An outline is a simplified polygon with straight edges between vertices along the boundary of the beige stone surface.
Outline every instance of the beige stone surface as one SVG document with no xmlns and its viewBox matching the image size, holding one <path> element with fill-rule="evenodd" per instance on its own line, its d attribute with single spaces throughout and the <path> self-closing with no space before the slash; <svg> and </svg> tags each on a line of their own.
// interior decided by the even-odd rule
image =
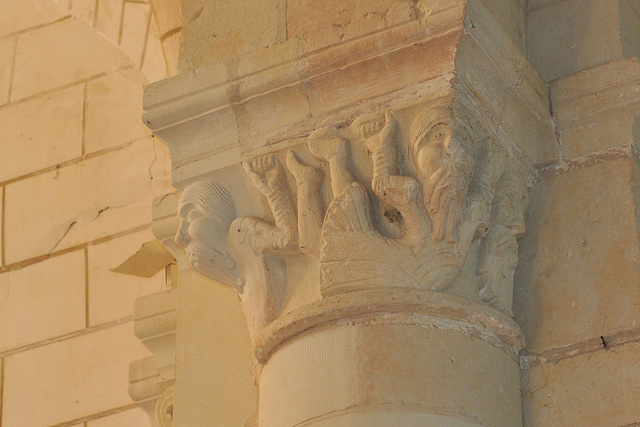
<svg viewBox="0 0 640 427">
<path fill-rule="evenodd" d="M 640 407 L 637 403 L 640 399 L 640 344 L 636 342 L 571 358 L 555 363 L 549 363 L 532 368 L 523 374 L 523 403 L 526 427 L 545 426 L 635 426 L 640 418 Z"/>
<path fill-rule="evenodd" d="M 71 3 L 71 11 L 75 17 L 83 21 L 92 26 L 93 26 L 95 18 L 96 12 L 96 6 L 99 1 L 93 0 L 73 0 Z"/>
<path fill-rule="evenodd" d="M 0 274 L 0 352 L 52 338 L 83 329 L 85 325 L 85 270 L 84 251 L 79 250 L 12 271 Z"/>
<path fill-rule="evenodd" d="M 516 426 L 521 423 L 519 366 L 510 357 L 491 345 L 458 332 L 431 327 L 422 327 L 407 323 L 400 325 L 377 324 L 372 320 L 361 325 L 358 321 L 310 332 L 292 340 L 273 355 L 261 372 L 260 385 L 260 427 L 280 427 L 313 424 L 310 420 L 360 406 L 363 412 L 383 412 L 403 406 L 411 407 L 410 412 L 426 412 L 443 414 L 469 422 L 473 425 Z M 339 414 L 331 425 L 340 425 Z M 466 425 L 446 422 L 442 425 Z"/>
<path fill-rule="evenodd" d="M 4 237 L 3 235 L 4 231 L 4 227 L 0 227 L 0 264 L 4 265 L 4 252 L 3 254 L 4 248 Z M 0 187 L 0 224 L 3 224 L 4 206 L 4 187 Z"/>
<path fill-rule="evenodd" d="M 142 85 L 138 82 L 131 79 L 124 73 L 115 72 L 104 77 L 88 82 L 86 90 L 86 105 L 84 143 L 85 152 L 90 153 L 140 139 L 150 135 L 150 131 L 144 126 L 141 118 L 143 111 L 141 106 L 142 100 Z"/>
<path fill-rule="evenodd" d="M 72 246 L 139 226 L 151 223 L 150 204 L 156 195 L 166 193 L 168 182 L 168 156 L 158 141 L 151 139 L 144 139 L 122 149 L 92 158 L 11 184 L 6 188 L 5 233 L 6 263 L 12 263 Z"/>
<path fill-rule="evenodd" d="M 130 63 L 124 54 L 118 48 L 95 32 L 91 27 L 75 19 L 68 19 L 49 26 L 26 33 L 19 37 L 15 65 L 12 99 L 20 99 L 102 73 L 115 70 Z"/>
<path fill-rule="evenodd" d="M 128 366 L 131 361 L 150 354 L 133 335 L 131 322 L 120 325 L 90 333 L 6 357 L 5 362 L 2 423 L 7 426 L 37 427 L 54 425 L 130 404 L 131 401 L 127 393 L 128 382 L 127 378 Z"/>
<path fill-rule="evenodd" d="M 345 38 L 349 32 L 348 27 L 353 26 L 351 30 L 354 36 L 360 32 L 355 27 L 359 27 L 366 32 L 375 31 L 377 25 L 384 26 L 383 17 L 395 3 L 400 3 L 405 0 L 378 0 L 356 1 L 337 2 L 330 0 L 287 0 L 287 30 L 288 38 L 306 34 L 317 29 L 334 26 L 341 27 L 345 26 Z M 362 26 L 367 21 L 372 27 Z"/>
<path fill-rule="evenodd" d="M 529 60 L 541 75 L 548 81 L 623 57 L 618 14 L 618 0 L 572 0 L 545 3 L 543 7 L 532 8 L 535 4 L 529 4 L 529 11 L 527 17 L 527 47 Z"/>
<path fill-rule="evenodd" d="M 527 342 L 527 351 L 535 353 L 616 333 L 631 328 L 640 326 L 640 258 L 634 199 L 634 178 L 631 159 L 625 158 L 583 168 L 541 181 L 531 190 L 529 210 L 526 217 L 527 233 L 520 241 L 520 259 L 515 278 L 514 301 L 515 318 L 522 328 Z"/>
<path fill-rule="evenodd" d="M 620 32 L 623 54 L 626 57 L 636 57 L 640 55 L 640 5 L 637 1 L 631 0 L 620 0 L 619 5 Z"/>
<path fill-rule="evenodd" d="M 251 370 L 251 352 L 245 318 L 237 297 L 228 289 L 218 286 L 187 271 L 181 274 L 178 288 L 178 316 L 180 320 L 177 332 L 181 342 L 176 353 L 177 372 L 175 425 L 242 427 L 252 424 L 247 422 L 254 417 L 257 410 L 257 389 L 254 385 Z M 206 406 L 202 404 L 201 396 L 209 396 Z"/>
<path fill-rule="evenodd" d="M 558 143 L 549 113 L 549 99 L 545 83 L 532 67 L 506 31 L 501 28 L 499 23 L 482 1 L 473 1 L 468 4 L 465 26 L 469 34 L 462 37 L 457 47 L 456 72 L 460 79 L 482 106 L 490 112 L 496 122 L 496 130 L 503 129 L 534 165 L 546 165 L 552 163 L 559 158 Z"/>
<path fill-rule="evenodd" d="M 95 28 L 102 33 L 108 38 L 118 44 L 120 35 L 123 5 L 124 5 L 123 0 L 99 0 L 97 11 Z"/>
<path fill-rule="evenodd" d="M 310 116 L 310 108 L 308 96 L 301 84 L 294 86 L 286 87 L 277 91 L 272 92 L 267 95 L 249 100 L 245 105 L 250 132 L 250 136 L 260 137 L 279 128 L 282 122 L 287 123 L 296 123 Z"/>
<path fill-rule="evenodd" d="M 507 1 L 501 0 L 480 0 L 484 5 L 495 17 L 495 18 L 509 35 L 514 44 L 518 47 L 521 52 L 526 53 L 525 26 L 526 0 L 511 0 Z"/>
<path fill-rule="evenodd" d="M 151 278 L 145 278 L 116 273 L 110 271 L 136 252 L 144 242 L 155 239 L 151 231 L 143 231 L 112 240 L 102 244 L 89 246 L 88 250 L 89 286 L 89 325 L 91 326 L 131 316 L 133 312 L 134 301 L 139 297 L 164 290 L 164 269 Z"/>
<path fill-rule="evenodd" d="M 167 67 L 162 45 L 158 37 L 154 36 L 157 32 L 155 21 L 152 16 L 150 27 L 150 32 L 144 54 L 144 56 L 141 70 L 149 82 L 155 82 L 164 79 L 168 77 L 167 71 Z"/>
<path fill-rule="evenodd" d="M 640 64 L 637 58 L 629 58 L 615 61 L 560 78 L 551 84 L 550 89 L 556 127 L 559 133 L 563 157 L 567 160 L 610 148 L 631 144 L 634 115 L 640 101 Z"/>
<path fill-rule="evenodd" d="M 16 38 L 14 37 L 0 38 L 0 106 L 8 102 L 9 100 L 9 94 L 11 81 L 13 60 L 14 58 Z"/>
<path fill-rule="evenodd" d="M 259 2 L 252 0 L 187 0 L 182 2 L 181 9 L 184 21 L 182 32 L 183 42 L 180 46 L 180 56 L 179 71 L 184 72 L 198 68 L 206 64 L 264 47 L 276 42 L 282 42 L 287 38 L 286 21 L 286 0 L 266 0 Z"/>
<path fill-rule="evenodd" d="M 148 414 L 141 409 L 134 409 L 92 421 L 87 422 L 87 427 L 152 427 L 153 425 Z"/>
<path fill-rule="evenodd" d="M 151 10 L 149 4 L 125 2 L 120 45 L 123 50 L 136 65 L 141 65 L 142 55 L 145 48 L 147 33 L 149 27 L 149 23 Z"/>
<path fill-rule="evenodd" d="M 66 89 L 57 91 L 23 102 L 8 105 L 0 109 L 0 122 L 4 124 L 0 129 L 0 157 L 7 159 L 0 171 L 0 181 L 4 181 L 82 156 L 83 97 L 84 85 L 77 85 Z"/>
<path fill-rule="evenodd" d="M 64 8 L 50 0 L 21 0 L 20 7 L 15 7 L 15 0 L 0 0 L 0 36 L 2 36 L 31 28 L 32 27 L 41 26 L 55 21 L 69 15 L 69 12 Z"/>
<path fill-rule="evenodd" d="M 92 326 L 127 317 L 132 315 L 134 301 L 139 297 L 164 290 L 164 269 L 150 279 L 116 273 L 110 271 L 136 252 L 144 242 L 155 239 L 151 231 L 142 231 L 89 247 L 89 325 Z"/>
<path fill-rule="evenodd" d="M 337 109 L 356 102 L 395 91 L 409 85 L 429 80 L 453 68 L 455 49 L 459 34 L 453 33 L 421 44 L 417 44 L 354 64 L 319 76 L 311 80 L 315 108 L 320 112 L 325 112 Z"/>
</svg>

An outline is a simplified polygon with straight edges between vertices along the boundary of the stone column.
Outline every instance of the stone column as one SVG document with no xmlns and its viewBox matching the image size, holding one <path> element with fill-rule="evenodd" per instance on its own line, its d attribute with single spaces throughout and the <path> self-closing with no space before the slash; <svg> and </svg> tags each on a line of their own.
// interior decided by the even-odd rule
<svg viewBox="0 0 640 427">
<path fill-rule="evenodd" d="M 246 26 L 220 21 L 220 16 L 194 0 L 183 2 L 183 11 L 193 10 L 193 22 L 185 17 L 180 75 L 146 88 L 145 121 L 172 151 L 174 185 L 181 191 L 175 244 L 185 248 L 180 277 L 190 281 L 187 268 L 232 290 L 242 302 L 252 353 L 254 378 L 259 390 L 259 408 L 253 422 L 261 427 L 318 426 L 514 426 L 522 424 L 518 354 L 525 344 L 512 315 L 513 274 L 517 264 L 518 239 L 526 232 L 523 216 L 527 203 L 527 185 L 538 167 L 557 159 L 557 141 L 550 121 L 546 85 L 523 56 L 523 7 L 520 1 L 499 1 L 411 2 L 279 1 L 273 16 L 254 9 L 245 16 Z M 181 412 L 180 388 L 175 387 L 175 426 L 198 425 L 189 411 Z M 196 30 L 210 21 L 231 26 L 218 28 L 215 40 L 204 37 Z M 180 332 L 181 280 L 178 281 L 178 335 L 198 336 L 197 328 Z M 208 366 L 181 366 L 177 357 L 177 385 L 182 372 L 195 372 Z M 252 39 L 254 29 L 275 29 Z M 215 46 L 216 61 L 208 55 Z"/>
</svg>

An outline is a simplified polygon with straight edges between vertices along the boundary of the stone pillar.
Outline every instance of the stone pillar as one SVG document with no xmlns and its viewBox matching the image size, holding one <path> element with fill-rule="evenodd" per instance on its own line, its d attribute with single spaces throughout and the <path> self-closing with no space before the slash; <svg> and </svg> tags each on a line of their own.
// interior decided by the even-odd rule
<svg viewBox="0 0 640 427">
<path fill-rule="evenodd" d="M 180 75 L 146 88 L 145 123 L 171 148 L 174 186 L 181 191 L 175 244 L 186 249 L 179 266 L 177 347 L 199 335 L 196 327 L 180 330 L 181 291 L 194 272 L 230 289 L 239 297 L 246 319 L 260 406 L 249 424 L 264 427 L 315 426 L 514 426 L 522 424 L 518 352 L 525 346 L 520 329 L 512 318 L 513 275 L 518 261 L 518 239 L 523 236 L 527 189 L 537 167 L 557 160 L 557 141 L 551 124 L 546 86 L 524 57 L 524 12 L 522 2 L 482 0 L 448 2 L 277 0 L 268 13 L 251 7 L 241 20 L 229 11 L 243 2 L 216 1 L 217 12 L 198 0 L 183 1 L 185 16 Z M 179 383 L 188 384 L 188 375 L 205 376 L 209 365 L 195 366 L 176 356 L 175 423 L 179 427 L 213 422 L 182 408 Z M 201 28 L 216 22 L 214 38 L 202 37 Z M 190 297 L 188 311 L 197 311 L 198 299 Z M 226 425 L 245 425 L 246 420 L 228 421 Z"/>
</svg>

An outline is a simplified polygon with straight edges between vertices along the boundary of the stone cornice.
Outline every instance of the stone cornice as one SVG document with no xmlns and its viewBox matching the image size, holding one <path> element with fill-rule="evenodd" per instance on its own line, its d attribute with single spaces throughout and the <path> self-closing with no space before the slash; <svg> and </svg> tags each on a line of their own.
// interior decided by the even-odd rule
<svg viewBox="0 0 640 427">
<path fill-rule="evenodd" d="M 148 86 L 145 93 L 145 122 L 171 149 L 173 164 L 173 181 L 178 189 L 212 171 L 238 164 L 241 159 L 259 156 L 262 147 L 296 142 L 322 126 L 348 124 L 361 115 L 387 107 L 399 106 L 417 98 L 444 95 L 460 89 L 473 96 L 495 123 L 496 130 L 503 132 L 534 165 L 548 164 L 557 158 L 557 142 L 550 119 L 546 86 L 505 31 L 479 0 L 472 0 L 467 3 L 439 11 L 425 18 L 408 22 L 310 53 L 304 53 L 295 40 L 288 41 L 268 52 L 268 62 L 263 49 L 229 61 L 181 75 Z"/>
</svg>

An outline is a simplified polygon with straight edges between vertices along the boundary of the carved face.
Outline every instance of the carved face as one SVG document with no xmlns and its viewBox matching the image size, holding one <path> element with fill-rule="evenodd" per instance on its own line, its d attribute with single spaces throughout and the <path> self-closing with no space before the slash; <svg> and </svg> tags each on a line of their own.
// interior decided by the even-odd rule
<svg viewBox="0 0 640 427">
<path fill-rule="evenodd" d="M 235 262 L 228 251 L 228 244 L 227 237 L 229 226 L 235 214 L 235 208 L 226 191 L 220 186 L 214 183 L 204 182 L 198 182 L 186 188 L 180 199 L 178 209 L 178 217 L 180 221 L 175 240 L 176 244 L 185 248 L 189 265 L 197 272 L 207 277 L 224 282 L 225 270 L 232 270 L 235 266 Z M 222 195 L 223 199 L 218 200 Z"/>
<path fill-rule="evenodd" d="M 434 227 L 432 235 L 435 241 L 439 241 L 446 237 L 451 244 L 455 240 L 454 231 L 459 221 L 462 207 L 465 199 L 469 180 L 473 167 L 473 158 L 469 153 L 467 137 L 463 134 L 458 134 L 453 130 L 450 110 L 441 107 L 426 112 L 418 116 L 412 124 L 410 132 L 411 153 L 416 169 L 417 174 L 423 186 L 425 206 L 431 215 Z"/>
</svg>

